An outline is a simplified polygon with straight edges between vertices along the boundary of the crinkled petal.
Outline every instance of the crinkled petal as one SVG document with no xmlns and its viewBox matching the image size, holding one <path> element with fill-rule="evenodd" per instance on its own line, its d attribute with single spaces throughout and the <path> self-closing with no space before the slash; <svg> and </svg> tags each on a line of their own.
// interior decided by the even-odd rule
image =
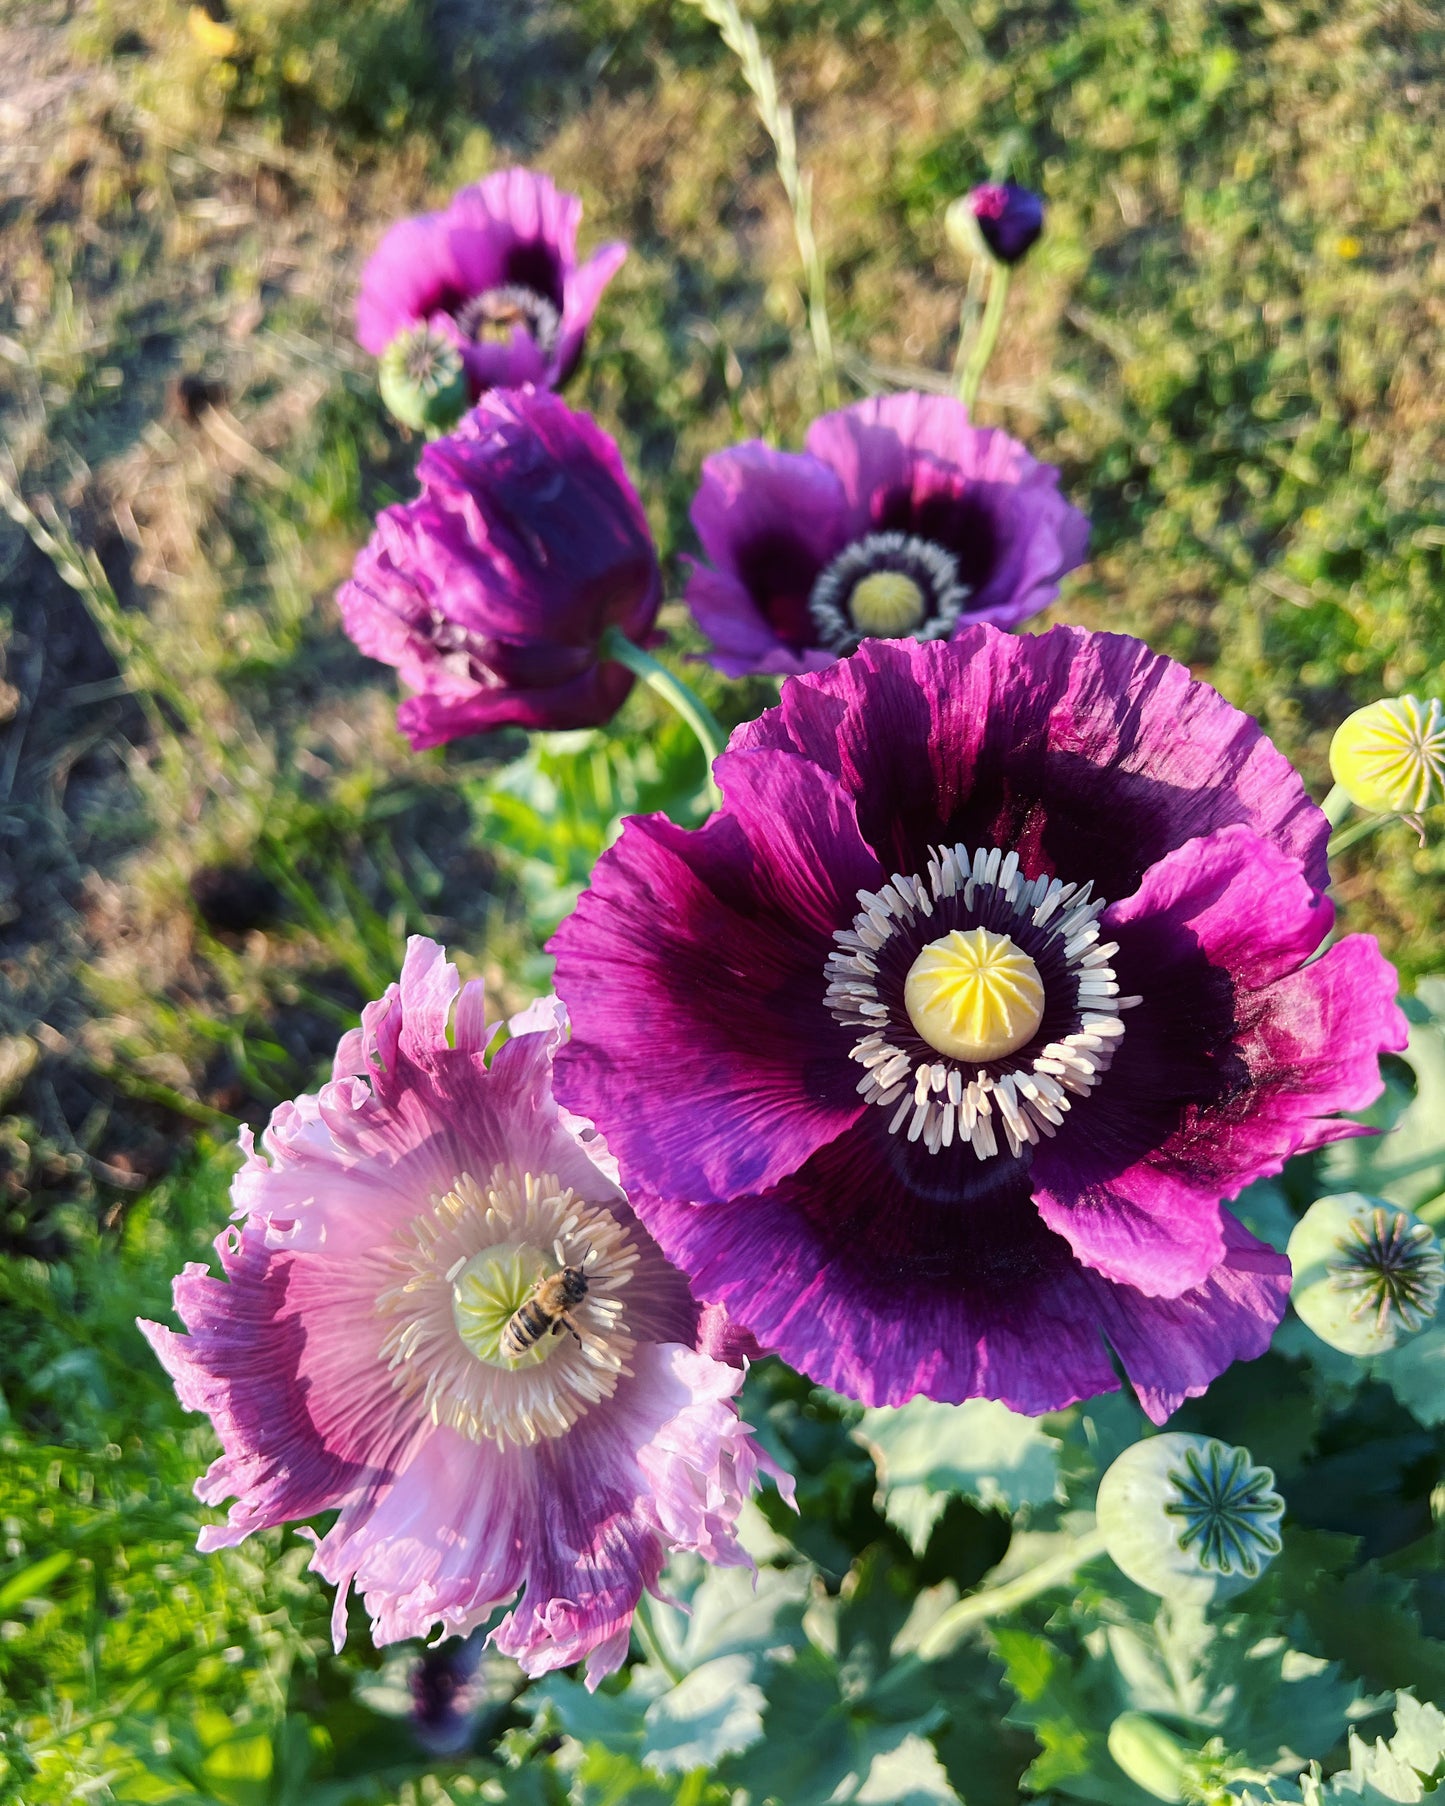
<svg viewBox="0 0 1445 1806">
<path fill-rule="evenodd" d="M 1179 665 L 1132 639 L 1060 626 L 1038 636 L 1016 636 L 979 624 L 945 644 L 869 641 L 829 670 L 785 686 L 779 706 L 735 731 L 734 750 L 773 748 L 797 752 L 835 775 L 857 802 L 860 831 L 889 870 L 922 870 L 930 843 L 1017 848 L 1025 869 L 1094 884 L 1096 894 L 1118 899 L 1135 891 L 1149 866 L 1188 840 L 1237 822 L 1268 838 L 1300 864 L 1315 891 L 1327 889 L 1326 822 L 1291 766 L 1254 722 Z"/>
<path fill-rule="evenodd" d="M 558 989 L 568 998 L 574 1036 L 558 1057 L 557 1093 L 566 1106 L 610 1125 L 606 1139 L 628 1185 L 644 1178 L 675 1196 L 704 1201 L 770 1185 L 854 1120 L 861 1109 L 848 1036 L 825 1009 L 823 972 L 834 929 L 852 920 L 858 888 L 877 886 L 885 877 L 858 838 L 850 801 L 822 773 L 798 759 L 754 759 L 727 754 L 716 763 L 728 804 L 698 833 L 683 832 L 662 817 L 633 818 L 594 872 L 593 885 L 553 939 Z M 668 1098 L 674 1107 L 637 1109 L 636 1099 Z"/>
<path fill-rule="evenodd" d="M 626 1652 L 626 1634 L 643 1589 L 654 1586 L 670 1546 L 695 1550 L 720 1565 L 747 1565 L 733 1528 L 757 1459 L 732 1403 L 742 1374 L 681 1346 L 644 1343 L 635 1351 L 633 1374 L 605 1406 L 590 1412 L 565 1436 L 525 1448 L 473 1444 L 445 1428 L 429 1432 L 405 1469 L 351 1503 L 318 1548 L 311 1566 L 344 1589 L 353 1584 L 364 1594 L 377 1644 L 433 1632 L 466 1633 L 521 1589 L 521 1599 L 493 1633 L 496 1644 L 534 1676 L 588 1657 L 590 1686 L 618 1665 Z"/>
<path fill-rule="evenodd" d="M 190 1333 L 183 1336 L 146 1320 L 140 1326 L 175 1384 L 182 1407 L 208 1414 L 224 1449 L 195 1489 L 205 1504 L 235 1497 L 225 1526 L 209 1526 L 200 1537 L 203 1550 L 237 1544 L 254 1530 L 305 1518 L 341 1502 L 377 1464 L 392 1460 L 409 1430 L 395 1412 L 384 1367 L 368 1385 L 365 1364 L 375 1358 L 374 1298 L 366 1299 L 362 1318 L 347 1322 L 344 1313 L 356 1303 L 351 1289 L 330 1308 L 326 1326 L 308 1316 L 292 1258 L 269 1252 L 258 1226 L 227 1230 L 215 1243 L 226 1279 L 215 1278 L 200 1263 L 190 1263 L 175 1282 L 175 1308 Z"/>
<path fill-rule="evenodd" d="M 896 1143 L 865 1120 L 768 1193 L 702 1209 L 639 1195 L 639 1208 L 667 1254 L 690 1274 L 697 1294 L 749 1328 L 760 1342 L 814 1380 L 870 1405 L 898 1405 L 919 1394 L 953 1403 L 983 1395 L 1033 1415 L 1118 1387 L 1107 1345 L 1117 1350 L 1152 1414 L 1161 1417 L 1232 1363 L 1262 1354 L 1283 1311 L 1289 1284 L 1288 1262 L 1228 1220 L 1223 1258 L 1206 1280 L 1179 1299 L 1155 1300 L 1083 1267 L 1031 1207 L 1026 1171 L 969 1174 L 961 1157 L 926 1192 Z"/>
</svg>

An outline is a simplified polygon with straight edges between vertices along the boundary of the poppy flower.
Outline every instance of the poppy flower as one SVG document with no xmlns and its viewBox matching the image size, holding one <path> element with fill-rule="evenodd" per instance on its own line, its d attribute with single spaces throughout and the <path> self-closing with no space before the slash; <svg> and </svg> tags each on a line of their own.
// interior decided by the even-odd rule
<svg viewBox="0 0 1445 1806">
<path fill-rule="evenodd" d="M 963 405 L 949 398 L 910 393 L 865 401 L 816 419 L 807 433 L 804 453 L 782 452 L 754 440 L 707 457 L 691 514 L 707 563 L 694 562 L 686 599 L 713 644 L 711 662 L 730 676 L 761 672 L 795 674 L 824 668 L 868 638 L 946 639 L 979 620 L 1010 627 L 1049 605 L 1062 575 L 1083 561 L 1088 523 L 1059 493 L 1057 469 L 1034 460 L 1022 445 L 997 429 L 974 428 Z"/>
<path fill-rule="evenodd" d="M 604 1132 L 638 1212 L 702 1297 L 813 1379 L 873 1405 L 986 1396 L 1035 1414 L 1117 1386 L 1115 1356 L 1158 1421 L 1235 1360 L 1263 1353 L 1289 1293 L 1289 1263 L 1241 1227 L 1222 1202 L 1301 1151 L 1359 1131 L 1334 1113 L 1364 1107 L 1380 1090 L 1377 1054 L 1405 1041 L 1392 972 L 1371 937 L 1349 936 L 1314 959 L 1330 927 L 1325 818 L 1256 723 L 1139 641 L 1067 628 L 1017 637 L 980 625 L 945 643 L 872 642 L 826 671 L 785 684 L 780 705 L 737 731 L 716 767 L 725 807 L 693 833 L 656 816 L 630 820 L 551 946 L 574 1034 L 558 1059 L 558 1096 Z"/>
<path fill-rule="evenodd" d="M 342 1646 L 350 1586 L 364 1593 L 375 1641 L 469 1632 L 522 1591 L 491 1639 L 532 1675 L 590 1656 L 590 1685 L 624 1660 L 633 1611 L 675 1547 L 722 1565 L 748 1565 L 734 1526 L 762 1461 L 732 1402 L 743 1374 L 698 1350 L 699 1307 L 628 1206 L 603 1143 L 553 1101 L 549 1074 L 566 1018 L 552 999 L 511 1020 L 509 1037 L 486 1062 L 502 1024 L 487 1021 L 480 983 L 462 986 L 438 945 L 415 936 L 396 984 L 340 1042 L 330 1084 L 275 1111 L 259 1155 L 244 1130 L 245 1164 L 232 1189 L 240 1221 L 217 1240 L 224 1279 L 193 1262 L 175 1282 L 175 1306 L 189 1333 L 141 1324 L 187 1407 L 210 1415 L 223 1451 L 196 1489 L 207 1505 L 235 1497 L 226 1521 L 201 1532 L 203 1551 L 239 1544 L 253 1531 L 340 1509 L 310 1564 L 337 1587 L 332 1633 Z M 516 1347 L 517 1314 L 535 1313 L 540 1280 L 572 1271 L 586 1280 L 569 1288 L 568 1316 Z"/>
<path fill-rule="evenodd" d="M 416 694 L 400 704 L 397 723 L 416 749 L 505 725 L 559 729 L 601 725 L 617 711 L 634 681 L 628 668 L 599 654 L 602 635 L 611 624 L 634 642 L 649 637 L 661 599 L 661 575 L 648 523 L 614 442 L 590 419 L 544 391 L 498 391 L 488 394 L 449 435 L 427 443 L 419 459 L 420 496 L 384 509 L 338 600 L 346 630 L 362 651 L 396 668 Z"/>
<path fill-rule="evenodd" d="M 547 176 L 521 167 L 497 172 L 459 191 L 445 209 L 395 222 L 363 268 L 357 307 L 357 338 L 365 350 L 379 357 L 403 329 L 424 323 L 453 341 L 461 353 L 474 397 L 493 387 L 559 387 L 575 368 L 602 292 L 626 257 L 625 244 L 608 243 L 579 265 L 575 248 L 582 209 L 578 197 L 558 190 Z"/>
<path fill-rule="evenodd" d="M 983 184 L 973 189 L 967 197 L 967 205 L 977 224 L 979 232 L 992 255 L 1001 262 L 1010 265 L 1018 263 L 1042 234 L 1045 204 L 1037 193 L 1012 182 Z"/>
</svg>

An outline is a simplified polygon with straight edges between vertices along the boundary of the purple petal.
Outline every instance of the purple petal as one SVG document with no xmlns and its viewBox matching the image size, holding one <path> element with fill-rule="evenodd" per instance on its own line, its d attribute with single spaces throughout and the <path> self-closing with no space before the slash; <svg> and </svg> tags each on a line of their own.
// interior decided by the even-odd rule
<svg viewBox="0 0 1445 1806">
<path fill-rule="evenodd" d="M 559 1054 L 557 1090 L 564 1104 L 609 1126 L 608 1141 L 626 1179 L 642 1174 L 675 1195 L 705 1200 L 770 1185 L 856 1118 L 860 1110 L 846 1032 L 839 1029 L 824 1005 L 822 972 L 834 932 L 856 913 L 855 892 L 885 879 L 858 838 L 850 801 L 819 772 L 796 759 L 756 760 L 727 754 L 715 766 L 728 802 L 701 831 L 687 834 L 661 817 L 633 818 L 594 873 L 592 886 L 553 939 L 558 986 L 573 1020 L 573 1039 Z M 670 1108 L 638 1110 L 635 1100 L 649 1095 L 670 1100 Z"/>
<path fill-rule="evenodd" d="M 1060 626 L 1038 636 L 1012 636 L 980 624 L 946 644 L 871 641 L 827 671 L 785 685 L 780 705 L 735 732 L 734 748 L 795 750 L 835 775 L 858 802 L 859 829 L 889 870 L 922 870 L 930 843 L 1015 847 L 1026 871 L 1095 883 L 1097 892 L 1116 899 L 1136 890 L 1146 870 L 1174 847 L 1236 821 L 1267 837 L 1302 864 L 1315 890 L 1327 888 L 1327 823 L 1292 767 L 1251 720 L 1179 665 L 1131 639 Z"/>
<path fill-rule="evenodd" d="M 717 652 L 735 664 L 762 635 L 763 654 L 774 659 L 779 652 L 795 660 L 816 646 L 816 630 L 808 609 L 809 596 L 820 572 L 853 536 L 843 493 L 833 472 L 810 456 L 776 451 L 756 440 L 707 457 L 690 515 L 706 556 L 724 585 L 690 584 L 687 598 L 704 630 L 714 639 Z"/>
<path fill-rule="evenodd" d="M 898 1405 L 919 1394 L 954 1403 L 982 1395 L 1035 1415 L 1118 1387 L 1105 1340 L 1116 1348 L 1153 1414 L 1200 1390 L 1232 1361 L 1262 1354 L 1288 1298 L 1289 1263 L 1227 1220 L 1224 1258 L 1204 1283 L 1178 1299 L 1157 1301 L 1084 1268 L 1032 1209 L 1026 1175 L 1002 1166 L 992 1175 L 969 1155 L 945 1164 L 927 1191 L 897 1142 L 865 1120 L 768 1193 L 701 1208 L 638 1195 L 638 1207 L 667 1254 L 691 1275 L 696 1292 L 809 1377 L 870 1405 Z"/>
<path fill-rule="evenodd" d="M 386 232 L 362 271 L 357 304 L 357 339 L 370 354 L 379 356 L 401 330 L 445 310 L 449 298 L 461 294 L 462 278 L 453 257 L 445 213 L 431 213 L 395 222 Z"/>
<path fill-rule="evenodd" d="M 588 261 L 569 273 L 565 282 L 565 297 L 558 343 L 553 355 L 553 382 L 559 385 L 567 381 L 579 361 L 586 335 L 605 289 L 626 259 L 628 246 L 620 242 L 611 242 L 598 249 Z"/>
</svg>

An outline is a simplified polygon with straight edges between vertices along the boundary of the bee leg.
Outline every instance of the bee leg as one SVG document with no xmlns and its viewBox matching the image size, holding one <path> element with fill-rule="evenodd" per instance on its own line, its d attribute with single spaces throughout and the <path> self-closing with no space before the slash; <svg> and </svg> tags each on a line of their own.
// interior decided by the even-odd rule
<svg viewBox="0 0 1445 1806">
<path fill-rule="evenodd" d="M 580 1346 L 585 1346 L 584 1341 L 569 1312 L 561 1312 L 553 1328 L 553 1334 L 559 1334 L 564 1327 L 569 1331 L 578 1342 Z"/>
</svg>

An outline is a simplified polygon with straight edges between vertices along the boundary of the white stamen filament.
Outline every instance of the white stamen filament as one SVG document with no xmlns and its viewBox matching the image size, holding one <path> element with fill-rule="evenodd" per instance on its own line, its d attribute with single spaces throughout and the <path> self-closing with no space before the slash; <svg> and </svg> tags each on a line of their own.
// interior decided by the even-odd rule
<svg viewBox="0 0 1445 1806">
<path fill-rule="evenodd" d="M 856 1087 L 860 1096 L 883 1107 L 894 1106 L 888 1128 L 935 1153 L 959 1140 L 984 1161 L 998 1153 L 1000 1134 L 1013 1155 L 1055 1133 L 1075 1099 L 1088 1095 L 1108 1068 L 1126 1030 L 1120 1013 L 1140 1003 L 1139 997 L 1121 997 L 1112 962 L 1118 943 L 1100 943 L 1098 920 L 1107 904 L 1092 897 L 1092 888 L 1047 877 L 1022 878 L 1016 851 L 958 846 L 929 849 L 924 875 L 895 874 L 875 892 L 858 891 L 860 910 L 850 926 L 835 933 L 836 950 L 828 957 L 826 1002 L 839 1023 L 864 1029 L 850 1056 L 865 1069 Z M 990 888 L 1019 924 L 1045 928 L 1064 960 L 1078 1013 L 1077 1027 L 1043 1046 L 1025 1068 L 1001 1073 L 913 1055 L 890 1039 L 891 1011 L 878 994 L 879 953 L 894 935 L 933 915 L 938 905 L 959 895 L 970 910 Z"/>
</svg>

